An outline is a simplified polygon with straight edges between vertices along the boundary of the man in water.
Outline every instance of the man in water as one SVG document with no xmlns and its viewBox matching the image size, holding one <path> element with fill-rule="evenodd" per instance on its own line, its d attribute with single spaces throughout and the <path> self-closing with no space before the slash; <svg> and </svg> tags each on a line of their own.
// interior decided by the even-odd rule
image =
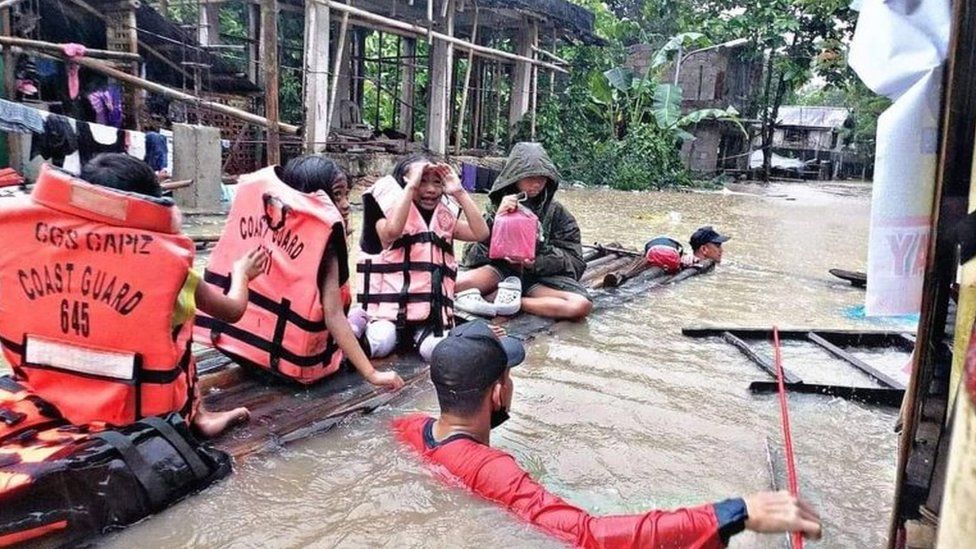
<svg viewBox="0 0 976 549">
<path fill-rule="evenodd" d="M 715 231 L 711 225 L 701 227 L 694 232 L 690 238 L 690 244 L 695 260 L 700 261 L 707 259 L 713 260 L 717 264 L 721 263 L 723 250 L 721 245 L 732 238 L 721 234 Z"/>
<path fill-rule="evenodd" d="M 784 492 L 763 492 L 690 508 L 667 511 L 652 510 L 642 514 L 606 516 L 595 516 L 553 495 L 529 476 L 507 452 L 490 447 L 490 430 L 507 420 L 513 394 L 510 370 L 524 359 L 524 349 L 519 341 L 510 337 L 497 337 L 483 321 L 474 321 L 455 328 L 433 351 L 430 371 L 440 407 L 439 419 L 419 414 L 397 419 L 394 423 L 398 438 L 428 461 L 443 469 L 481 497 L 495 502 L 554 536 L 580 547 L 674 547 L 723 548 L 732 536 L 746 529 L 763 533 L 801 532 L 809 538 L 819 538 L 821 534 L 820 518 L 806 503 Z"/>
</svg>

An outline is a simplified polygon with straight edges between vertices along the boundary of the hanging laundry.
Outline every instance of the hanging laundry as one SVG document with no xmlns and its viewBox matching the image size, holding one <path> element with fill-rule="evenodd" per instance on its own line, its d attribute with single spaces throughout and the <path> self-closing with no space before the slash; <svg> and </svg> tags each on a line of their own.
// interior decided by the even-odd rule
<svg viewBox="0 0 976 549">
<path fill-rule="evenodd" d="M 113 127 L 77 121 L 78 149 L 82 166 L 99 154 L 113 152 L 120 153 L 125 152 L 125 137 L 123 131 Z"/>
<path fill-rule="evenodd" d="M 75 63 L 69 62 L 66 67 L 67 71 L 68 82 L 69 98 L 73 99 L 77 98 L 79 91 L 79 66 Z M 62 50 L 69 60 L 75 58 L 85 56 L 86 50 L 85 46 L 75 43 L 62 44 Z"/>
<path fill-rule="evenodd" d="M 146 150 L 144 160 L 153 170 L 158 172 L 167 168 L 168 164 L 168 147 L 166 137 L 157 132 L 150 132 L 145 134 L 145 148 Z"/>
<path fill-rule="evenodd" d="M 39 156 L 59 167 L 64 166 L 65 158 L 78 150 L 78 138 L 75 132 L 72 120 L 58 115 L 50 114 L 43 123 L 43 132 L 33 134 L 31 146 L 31 158 Z"/>
<path fill-rule="evenodd" d="M 22 133 L 42 133 L 44 130 L 44 121 L 38 110 L 20 104 L 0 99 L 0 130 L 9 132 Z"/>
<path fill-rule="evenodd" d="M 146 134 L 141 132 L 129 131 L 125 131 L 126 149 L 126 153 L 129 155 L 139 159 L 144 159 L 146 156 Z"/>
</svg>

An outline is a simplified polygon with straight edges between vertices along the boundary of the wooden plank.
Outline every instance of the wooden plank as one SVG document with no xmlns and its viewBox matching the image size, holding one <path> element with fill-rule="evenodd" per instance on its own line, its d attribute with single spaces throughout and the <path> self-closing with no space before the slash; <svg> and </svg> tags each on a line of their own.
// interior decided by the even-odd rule
<svg viewBox="0 0 976 549">
<path fill-rule="evenodd" d="M 759 353 L 744 341 L 735 335 L 729 332 L 723 332 L 721 335 L 724 340 L 735 347 L 754 363 L 775 379 L 777 375 L 776 369 L 771 359 Z M 802 380 L 784 368 L 783 371 L 783 377 L 785 382 L 791 384 L 801 384 Z"/>
<path fill-rule="evenodd" d="M 837 345 L 868 347 L 881 347 L 896 346 L 903 349 L 906 343 L 905 334 L 901 332 L 881 330 L 834 329 L 817 328 L 793 329 L 779 330 L 780 338 L 784 340 L 806 340 L 809 332 L 813 331 L 825 339 Z M 725 331 L 744 339 L 770 339 L 772 335 L 772 329 L 763 327 L 709 326 L 707 327 L 686 327 L 682 329 L 682 334 L 690 337 L 720 337 Z"/>
<path fill-rule="evenodd" d="M 814 332 L 810 332 L 807 337 L 811 342 L 825 350 L 834 356 L 848 363 L 877 381 L 887 387 L 902 390 L 906 389 L 904 384 L 882 372 L 843 349 L 831 343 Z"/>
<path fill-rule="evenodd" d="M 893 407 L 899 407 L 905 394 L 904 390 L 885 388 L 840 386 L 800 383 L 789 383 L 785 385 L 788 392 L 807 394 L 820 394 L 877 405 Z M 766 394 L 778 392 L 778 383 L 774 381 L 752 381 L 749 386 L 749 390 L 754 394 Z"/>
<path fill-rule="evenodd" d="M 531 88 L 532 64 L 530 60 L 516 62 L 513 72 L 513 79 L 510 98 L 508 121 L 509 134 L 513 132 L 515 127 L 525 114 L 529 112 L 531 99 Z M 523 21 L 518 31 L 515 45 L 518 55 L 527 59 L 532 59 L 532 47 L 538 43 L 538 27 L 536 21 Z"/>
</svg>

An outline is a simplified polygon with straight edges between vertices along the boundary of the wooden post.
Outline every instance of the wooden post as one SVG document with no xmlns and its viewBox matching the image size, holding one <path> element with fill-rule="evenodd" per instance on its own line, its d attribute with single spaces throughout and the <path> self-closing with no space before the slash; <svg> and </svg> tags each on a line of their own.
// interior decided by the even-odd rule
<svg viewBox="0 0 976 549">
<path fill-rule="evenodd" d="M 329 87 L 328 112 L 329 126 L 335 128 L 341 127 L 336 115 L 337 99 L 341 81 L 344 93 L 343 97 L 348 99 L 349 79 L 349 47 L 347 47 L 348 37 L 348 13 L 343 13 L 336 42 L 336 50 L 331 83 Z"/>
<path fill-rule="evenodd" d="M 219 12 L 221 3 L 199 3 L 198 22 L 198 41 L 202 46 L 220 44 L 220 31 Z"/>
<path fill-rule="evenodd" d="M 3 76 L 3 82 L 6 99 L 13 100 L 16 94 L 15 89 L 16 84 L 15 71 L 15 58 L 11 47 L 4 47 L 3 52 L 4 67 Z M 8 131 L 7 136 L 8 159 L 10 166 L 19 172 L 23 171 L 21 155 L 21 145 L 22 141 L 19 135 Z M 0 33 L 5 36 L 12 36 L 12 26 L 9 7 L 0 11 Z"/>
<path fill-rule="evenodd" d="M 474 51 L 469 49 L 468 53 L 466 69 L 462 91 L 460 108 L 458 112 L 458 119 L 455 142 L 455 154 L 460 154 L 462 141 L 467 104 L 468 95 L 473 67 L 474 57 Z M 471 36 L 471 42 L 476 45 L 479 19 L 479 8 L 475 4 L 475 12 Z"/>
<path fill-rule="evenodd" d="M 252 82 L 257 83 L 262 80 L 259 67 L 260 51 L 259 52 L 260 32 L 260 8 L 259 4 L 249 3 L 246 4 L 247 16 L 247 35 L 248 39 L 247 48 L 247 78 Z"/>
<path fill-rule="evenodd" d="M 530 131 L 530 137 L 532 141 L 535 141 L 536 135 L 537 112 L 538 90 L 538 65 L 533 65 L 531 69 L 532 73 L 531 107 L 530 122 L 531 120 Z M 538 53 L 533 52 L 533 56 L 538 58 Z"/>
<path fill-rule="evenodd" d="M 453 53 L 453 44 L 435 37 L 431 50 L 430 94 L 427 122 L 427 145 L 429 150 L 436 155 L 443 155 L 447 153 L 448 137 L 447 126 L 450 114 L 448 100 L 451 88 L 451 73 Z M 444 21 L 446 35 L 453 37 L 454 25 L 454 17 L 453 0 L 447 0 L 452 4 Z"/>
<path fill-rule="evenodd" d="M 139 47 L 134 3 L 125 2 L 112 5 L 112 9 L 106 11 L 106 41 L 108 50 L 138 54 Z M 127 85 L 125 97 L 125 109 L 126 127 L 137 130 L 141 130 L 140 116 L 144 111 L 144 92 L 138 88 Z M 137 77 L 141 76 L 139 62 L 131 62 L 128 68 L 129 74 Z"/>
<path fill-rule="evenodd" d="M 416 64 L 416 38 L 404 38 L 403 43 L 403 55 L 407 60 L 402 69 L 399 96 L 399 122 L 398 131 L 406 135 L 409 141 L 413 139 L 414 127 L 414 115 Z"/>
<path fill-rule="evenodd" d="M 525 61 L 517 61 L 513 69 L 512 88 L 510 98 L 508 125 L 510 136 L 514 131 L 515 126 L 530 109 L 532 80 L 532 64 Z M 516 52 L 519 56 L 532 58 L 533 52 L 532 47 L 538 43 L 538 29 L 536 21 L 532 20 L 524 23 L 518 31 L 516 38 Z"/>
<path fill-rule="evenodd" d="M 330 10 L 328 5 L 317 2 L 305 2 L 304 55 L 305 61 L 304 84 L 305 124 L 305 152 L 310 153 L 319 153 L 325 150 L 329 129 L 330 103 L 331 93 L 329 82 L 330 18 Z"/>
<path fill-rule="evenodd" d="M 266 164 L 271 165 L 276 165 L 280 163 L 280 142 L 279 133 L 276 128 L 279 118 L 279 95 L 278 39 L 277 24 L 279 8 L 277 0 L 262 0 L 261 9 L 261 38 L 259 47 L 264 78 L 265 102 L 265 116 L 270 123 L 270 127 L 267 132 L 267 151 Z"/>
</svg>

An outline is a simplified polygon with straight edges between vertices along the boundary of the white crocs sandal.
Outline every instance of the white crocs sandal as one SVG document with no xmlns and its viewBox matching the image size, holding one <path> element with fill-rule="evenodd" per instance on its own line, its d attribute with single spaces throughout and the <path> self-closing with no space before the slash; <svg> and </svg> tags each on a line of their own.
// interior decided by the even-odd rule
<svg viewBox="0 0 976 549">
<path fill-rule="evenodd" d="M 480 316 L 491 318 L 497 315 L 496 306 L 492 303 L 485 300 L 477 288 L 472 288 L 467 290 L 460 292 L 455 295 L 454 304 L 455 309 L 468 313 Z"/>
<path fill-rule="evenodd" d="M 494 304 L 498 315 L 505 316 L 512 316 L 519 312 L 521 306 L 522 288 L 521 281 L 519 277 L 512 276 L 505 279 L 498 284 L 498 289 L 494 300 Z"/>
</svg>

